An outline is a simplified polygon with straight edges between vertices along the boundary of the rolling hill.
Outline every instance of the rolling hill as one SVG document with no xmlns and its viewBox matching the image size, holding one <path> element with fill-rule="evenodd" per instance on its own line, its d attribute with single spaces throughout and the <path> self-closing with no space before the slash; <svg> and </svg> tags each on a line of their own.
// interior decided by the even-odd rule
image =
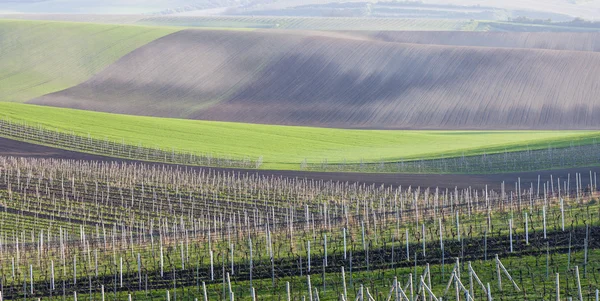
<svg viewBox="0 0 600 301">
<path fill-rule="evenodd" d="M 501 48 L 549 49 L 554 50 L 585 51 L 600 52 L 600 33 L 547 32 L 480 32 L 458 31 L 388 31 L 360 32 L 346 32 L 358 37 L 368 38 L 380 41 L 389 42 L 457 46 L 471 46 Z"/>
<path fill-rule="evenodd" d="M 45 94 L 62 90 L 79 84 L 131 51 L 157 38 L 175 32 L 179 29 L 138 26 L 105 25 L 85 23 L 55 22 L 44 21 L 0 20 L 0 101 L 11 101 L 22 102 Z"/>
<path fill-rule="evenodd" d="M 411 129 L 597 129 L 600 125 L 600 101 L 597 97 L 600 87 L 596 76 L 600 71 L 600 53 L 595 53 L 598 35 L 577 36 L 583 46 L 565 46 L 573 41 L 549 34 L 538 36 L 528 34 L 519 39 L 505 35 L 492 44 L 485 36 L 466 40 L 471 42 L 461 43 L 459 38 L 437 36 L 417 38 L 416 34 L 387 38 L 382 34 L 328 34 L 304 32 L 264 31 L 249 32 L 197 30 L 184 30 L 163 37 L 133 51 L 87 81 L 75 87 L 34 99 L 30 103 L 127 114 L 238 122 L 348 128 Z M 438 45 L 453 42 L 475 46 Z"/>
</svg>

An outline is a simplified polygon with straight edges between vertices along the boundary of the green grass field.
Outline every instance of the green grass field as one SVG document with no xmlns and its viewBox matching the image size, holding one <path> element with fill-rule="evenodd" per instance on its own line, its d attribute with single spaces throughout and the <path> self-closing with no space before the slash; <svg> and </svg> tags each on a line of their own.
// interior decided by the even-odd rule
<svg viewBox="0 0 600 301">
<path fill-rule="evenodd" d="M 263 157 L 263 168 L 274 169 L 299 169 L 301 161 L 316 162 L 326 159 L 330 162 L 348 162 L 408 159 L 423 159 L 497 152 L 553 147 L 594 143 L 600 136 L 600 132 L 590 131 L 404 131 L 378 130 L 354 130 L 247 124 L 134 116 L 104 113 L 12 103 L 0 102 L 0 118 L 23 121 L 29 124 L 38 124 L 46 127 L 101 139 L 106 138 L 131 144 L 199 152 L 221 155 Z"/>
<path fill-rule="evenodd" d="M 0 101 L 23 102 L 45 94 L 62 90 L 79 84 L 128 53 L 156 39 L 181 29 L 140 26 L 109 25 L 85 23 L 29 21 L 0 20 Z"/>
</svg>

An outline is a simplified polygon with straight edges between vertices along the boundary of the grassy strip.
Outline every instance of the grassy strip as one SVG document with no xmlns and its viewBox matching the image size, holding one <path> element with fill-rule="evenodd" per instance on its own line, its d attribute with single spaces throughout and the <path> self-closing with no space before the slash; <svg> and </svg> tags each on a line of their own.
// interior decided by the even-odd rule
<svg viewBox="0 0 600 301">
<path fill-rule="evenodd" d="M 532 149 L 543 149 L 549 146 L 556 147 L 591 144 L 600 138 L 600 132 L 592 131 L 422 131 L 356 130 L 268 125 L 188 120 L 124 115 L 0 102 L 1 118 L 22 121 L 87 137 L 123 141 L 127 144 L 156 147 L 201 153 L 223 154 L 235 157 L 263 157 L 262 168 L 300 170 L 300 163 L 306 159 L 310 164 L 326 160 L 333 162 L 372 162 L 435 158 Z"/>
<path fill-rule="evenodd" d="M 50 93 L 62 90 L 79 84 L 128 53 L 156 39 L 182 29 L 179 28 L 115 25 L 64 22 L 9 20 L 0 20 L 0 38 L 2 45 L 0 52 L 0 101 L 23 102 Z"/>
</svg>

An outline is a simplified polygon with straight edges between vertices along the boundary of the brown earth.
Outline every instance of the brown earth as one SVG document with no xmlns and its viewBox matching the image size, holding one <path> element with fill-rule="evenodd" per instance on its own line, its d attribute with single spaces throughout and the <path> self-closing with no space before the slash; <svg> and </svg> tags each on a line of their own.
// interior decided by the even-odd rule
<svg viewBox="0 0 600 301">
<path fill-rule="evenodd" d="M 569 34 L 580 38 L 557 42 L 563 35 L 522 35 L 517 40 L 510 35 L 499 35 L 496 42 L 485 42 L 497 35 L 491 34 L 468 38 L 458 33 L 453 35 L 436 34 L 368 33 L 364 34 L 269 31 L 244 32 L 199 30 L 184 30 L 159 39 L 134 51 L 81 85 L 36 99 L 30 103 L 127 114 L 257 123 L 352 128 L 410 129 L 596 129 L 600 127 L 600 103 L 599 95 L 600 53 L 585 51 L 448 46 L 399 43 L 406 41 L 418 43 L 450 43 L 509 47 L 513 46 L 586 50 L 597 50 L 598 34 Z M 568 46 L 577 42 L 581 47 Z"/>
<path fill-rule="evenodd" d="M 397 43 L 406 43 L 455 46 L 476 46 L 481 47 L 504 48 L 543 49 L 556 50 L 577 51 L 600 52 L 600 33 L 580 33 L 558 32 L 479 32 L 457 31 L 387 31 L 363 32 L 355 31 L 344 33 L 360 38 Z"/>
<path fill-rule="evenodd" d="M 532 185 L 535 194 L 537 188 L 538 174 L 543 183 L 550 180 L 551 174 L 555 182 L 558 176 L 562 182 L 567 179 L 568 175 L 571 174 L 571 187 L 575 187 L 574 173 L 581 173 L 582 185 L 587 186 L 590 182 L 589 172 L 600 172 L 600 167 L 585 167 L 579 168 L 546 171 L 483 175 L 449 174 L 416 174 L 370 173 L 337 173 L 272 170 L 212 169 L 222 171 L 230 171 L 279 177 L 312 179 L 318 181 L 327 181 L 357 183 L 368 185 L 382 185 L 424 187 L 435 187 L 452 189 L 456 188 L 461 189 L 467 188 L 484 189 L 487 185 L 489 189 L 499 190 L 503 181 L 507 190 L 512 190 L 520 177 L 521 181 L 521 189 L 526 189 Z M 140 163 L 140 161 L 129 160 L 82 153 L 22 142 L 0 137 L 0 156 L 6 156 L 34 158 L 45 158 L 81 160 L 124 163 Z M 204 167 L 193 167 L 179 166 L 197 170 L 208 169 Z M 143 164 L 164 165 L 169 164 L 146 162 Z"/>
</svg>

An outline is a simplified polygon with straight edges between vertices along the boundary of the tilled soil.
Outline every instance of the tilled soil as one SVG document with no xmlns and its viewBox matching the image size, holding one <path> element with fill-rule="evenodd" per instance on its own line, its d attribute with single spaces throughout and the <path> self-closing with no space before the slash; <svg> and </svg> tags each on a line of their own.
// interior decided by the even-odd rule
<svg viewBox="0 0 600 301">
<path fill-rule="evenodd" d="M 597 96 L 600 89 L 593 74 L 600 74 L 600 54 L 589 51 L 572 51 L 576 49 L 594 50 L 596 46 L 562 47 L 566 44 L 596 43 L 598 35 L 539 35 L 535 34 L 510 37 L 494 35 L 484 37 L 460 36 L 414 37 L 398 34 L 355 36 L 348 34 L 317 34 L 309 32 L 258 31 L 248 32 L 198 30 L 189 29 L 177 32 L 156 40 L 131 52 L 85 82 L 71 88 L 30 100 L 34 104 L 125 114 L 255 123 L 347 128 L 410 129 L 529 129 L 599 129 L 600 103 Z M 560 50 L 510 48 L 501 47 L 528 47 L 547 43 L 547 48 Z M 427 44 L 436 41 L 449 44 L 451 40 L 460 46 Z M 469 45 L 487 45 L 491 47 L 478 47 Z M 574 43 L 570 37 L 578 37 Z M 423 44 L 404 43 L 414 41 Z"/>
</svg>

